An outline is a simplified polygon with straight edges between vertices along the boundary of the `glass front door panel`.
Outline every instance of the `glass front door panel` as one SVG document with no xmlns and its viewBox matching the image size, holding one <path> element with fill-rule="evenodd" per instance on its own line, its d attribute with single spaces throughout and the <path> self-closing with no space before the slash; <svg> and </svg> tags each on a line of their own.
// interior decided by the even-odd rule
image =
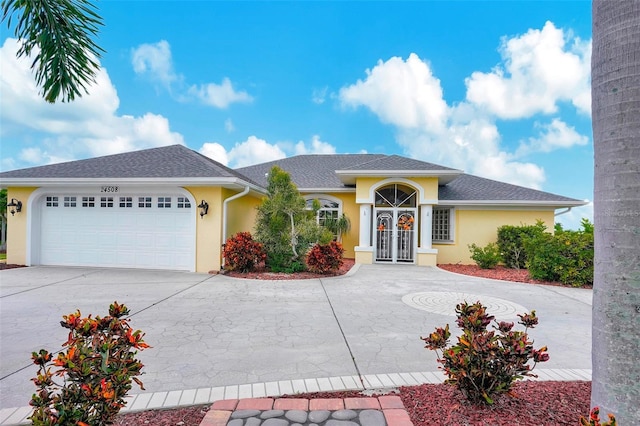
<svg viewBox="0 0 640 426">
<path fill-rule="evenodd" d="M 394 219 L 393 210 L 378 210 L 376 216 L 376 261 L 381 262 L 393 262 L 393 255 Z"/>
<path fill-rule="evenodd" d="M 396 262 L 414 262 L 414 249 L 415 227 L 415 212 L 411 211 L 406 211 L 400 212 L 397 212 L 397 243 Z"/>
</svg>

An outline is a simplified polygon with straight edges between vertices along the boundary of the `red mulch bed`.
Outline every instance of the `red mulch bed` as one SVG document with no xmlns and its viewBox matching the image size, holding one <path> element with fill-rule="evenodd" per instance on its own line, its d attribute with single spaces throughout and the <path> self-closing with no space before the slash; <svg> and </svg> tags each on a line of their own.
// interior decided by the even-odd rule
<svg viewBox="0 0 640 426">
<path fill-rule="evenodd" d="M 167 410 L 150 410 L 136 413 L 122 414 L 118 416 L 113 424 L 116 426 L 137 426 L 141 425 L 162 426 L 199 426 L 202 420 L 210 408 L 210 404 Z"/>
<path fill-rule="evenodd" d="M 590 403 L 590 382 L 572 382 L 524 381 L 515 384 L 510 394 L 499 396 L 492 406 L 470 404 L 454 386 L 429 384 L 401 388 L 401 398 L 415 426 L 456 426 L 467 425 L 471 426 L 556 425 L 577 425 L 581 416 L 588 416 Z"/>
<path fill-rule="evenodd" d="M 25 265 L 12 264 L 0 263 L 0 270 L 9 269 L 19 268 L 26 267 Z"/>
<path fill-rule="evenodd" d="M 232 271 L 225 271 L 224 274 L 231 277 L 248 279 L 271 280 L 290 280 L 313 279 L 344 275 L 352 268 L 355 263 L 355 259 L 347 259 L 345 258 L 340 269 L 334 273 L 326 274 L 319 274 L 308 272 L 286 273 L 283 272 L 277 273 L 267 271 L 263 266 L 252 272 L 245 272 L 247 273 Z"/>
<path fill-rule="evenodd" d="M 504 266 L 498 266 L 493 269 L 482 269 L 476 265 L 448 264 L 438 264 L 438 267 L 445 270 L 461 274 L 492 279 L 535 284 L 539 284 L 568 287 L 567 285 L 557 282 L 548 282 L 537 280 L 531 278 L 527 269 L 511 269 Z M 589 285 L 585 285 L 581 288 L 593 288 Z"/>
<path fill-rule="evenodd" d="M 500 426 L 535 425 L 544 426 L 577 425 L 581 416 L 588 416 L 590 400 L 590 382 L 580 381 L 572 382 L 524 381 L 515 384 L 510 393 L 497 397 L 493 406 L 471 405 L 454 386 L 442 384 L 428 384 L 399 388 L 399 394 L 415 426 Z M 120 415 L 114 425 L 119 426 L 153 425 L 162 426 L 198 426 L 208 410 L 209 406 L 198 406 L 169 410 L 154 410 Z M 282 396 L 286 398 L 342 398 L 363 396 L 358 390 L 344 392 L 324 392 Z"/>
</svg>

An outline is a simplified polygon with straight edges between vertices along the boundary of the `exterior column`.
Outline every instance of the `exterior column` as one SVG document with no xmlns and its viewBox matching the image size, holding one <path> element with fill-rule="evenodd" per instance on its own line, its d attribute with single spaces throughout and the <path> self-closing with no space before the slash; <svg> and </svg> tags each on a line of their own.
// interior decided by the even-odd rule
<svg viewBox="0 0 640 426">
<path fill-rule="evenodd" d="M 371 215 L 371 204 L 360 204 L 360 216 L 359 239 L 359 247 L 371 247 L 371 230 L 372 224 L 370 215 Z"/>
<path fill-rule="evenodd" d="M 433 205 L 421 205 L 420 229 L 421 231 L 420 248 L 425 249 L 432 249 L 432 219 Z"/>
</svg>

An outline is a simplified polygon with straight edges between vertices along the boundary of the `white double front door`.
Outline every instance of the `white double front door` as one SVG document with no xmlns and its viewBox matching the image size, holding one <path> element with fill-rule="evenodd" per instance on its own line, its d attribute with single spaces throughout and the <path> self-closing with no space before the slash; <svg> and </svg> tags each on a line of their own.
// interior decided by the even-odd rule
<svg viewBox="0 0 640 426">
<path fill-rule="evenodd" d="M 375 208 L 375 227 L 374 231 L 376 248 L 375 255 L 376 262 L 404 263 L 413 263 L 415 259 L 417 236 L 416 217 L 417 209 L 413 208 Z"/>
</svg>

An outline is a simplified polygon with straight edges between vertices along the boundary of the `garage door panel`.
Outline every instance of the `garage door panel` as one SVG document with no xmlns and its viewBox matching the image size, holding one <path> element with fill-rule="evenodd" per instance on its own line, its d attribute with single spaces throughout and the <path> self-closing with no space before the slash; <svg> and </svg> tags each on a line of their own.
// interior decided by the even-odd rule
<svg viewBox="0 0 640 426">
<path fill-rule="evenodd" d="M 98 235 L 98 240 L 99 244 L 103 247 L 110 247 L 116 245 L 117 241 L 117 235 L 112 231 L 108 231 L 106 232 L 99 232 Z"/>
<path fill-rule="evenodd" d="M 99 254 L 99 260 L 101 265 L 108 266 L 116 266 L 117 264 L 117 255 L 114 251 L 110 251 L 102 250 Z"/>
<path fill-rule="evenodd" d="M 119 207 L 119 197 L 113 203 L 114 207 L 107 207 L 100 197 L 94 195 L 95 207 L 81 207 L 82 197 L 77 197 L 76 207 L 64 207 L 61 201 L 58 206 L 47 206 L 47 197 L 43 197 L 41 204 L 40 255 L 40 263 L 54 265 L 100 266 L 193 270 L 195 255 L 195 246 L 194 242 L 195 228 L 194 211 L 190 208 L 175 208 L 177 196 L 173 196 L 172 208 L 158 208 L 155 198 L 150 207 L 139 208 L 138 196 L 132 196 L 131 207 Z M 63 195 L 58 195 L 59 200 L 63 199 Z"/>
</svg>

